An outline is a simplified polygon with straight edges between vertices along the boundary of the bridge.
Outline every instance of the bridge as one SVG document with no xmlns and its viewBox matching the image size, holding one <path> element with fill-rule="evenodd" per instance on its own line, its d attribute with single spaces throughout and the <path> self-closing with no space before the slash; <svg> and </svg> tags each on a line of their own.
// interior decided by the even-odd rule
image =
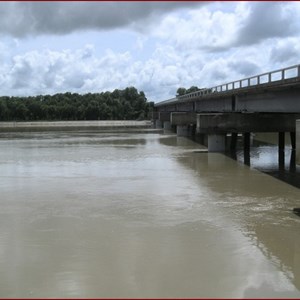
<svg viewBox="0 0 300 300">
<path fill-rule="evenodd" d="M 292 148 L 296 149 L 296 120 L 300 118 L 300 65 L 289 66 L 289 67 L 253 76 L 194 92 L 156 103 L 154 107 L 153 116 L 156 128 L 173 129 L 180 135 L 197 135 L 201 137 L 209 152 L 222 152 L 228 147 L 235 149 L 238 134 L 243 134 L 244 150 L 249 152 L 251 132 L 278 132 L 279 150 L 284 150 L 286 132 L 290 133 Z"/>
</svg>

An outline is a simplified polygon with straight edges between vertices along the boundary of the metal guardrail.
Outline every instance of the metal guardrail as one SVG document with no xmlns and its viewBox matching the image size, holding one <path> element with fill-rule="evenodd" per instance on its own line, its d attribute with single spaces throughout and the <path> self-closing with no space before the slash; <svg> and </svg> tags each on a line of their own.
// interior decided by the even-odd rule
<svg viewBox="0 0 300 300">
<path fill-rule="evenodd" d="M 158 103 L 159 105 L 166 104 L 170 102 L 174 102 L 176 100 L 189 100 L 195 98 L 203 97 L 212 94 L 219 93 L 223 93 L 235 90 L 239 90 L 245 88 L 253 87 L 275 82 L 283 82 L 288 79 L 295 78 L 300 78 L 300 65 L 295 65 L 289 67 L 257 75 L 246 78 L 215 86 L 210 88 L 204 89 L 167 100 Z"/>
</svg>

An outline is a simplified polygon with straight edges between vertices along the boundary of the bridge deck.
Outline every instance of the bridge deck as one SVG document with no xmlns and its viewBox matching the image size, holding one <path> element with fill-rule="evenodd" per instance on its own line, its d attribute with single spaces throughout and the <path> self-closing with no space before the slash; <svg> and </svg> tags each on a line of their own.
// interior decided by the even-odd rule
<svg viewBox="0 0 300 300">
<path fill-rule="evenodd" d="M 188 102 L 195 101 L 203 99 L 216 98 L 220 98 L 225 97 L 229 95 L 236 95 L 243 94 L 251 92 L 252 93 L 259 92 L 267 90 L 272 91 L 278 89 L 282 90 L 288 88 L 298 86 L 296 87 L 300 87 L 300 65 L 296 65 L 262 74 L 261 74 L 246 78 L 231 82 L 194 92 L 156 103 L 155 107 L 165 106 L 171 104 Z"/>
</svg>

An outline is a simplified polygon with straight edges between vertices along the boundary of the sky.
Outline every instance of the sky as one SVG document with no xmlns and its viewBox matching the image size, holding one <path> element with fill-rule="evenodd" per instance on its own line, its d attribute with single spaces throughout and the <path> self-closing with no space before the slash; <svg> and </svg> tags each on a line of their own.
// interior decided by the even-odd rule
<svg viewBox="0 0 300 300">
<path fill-rule="evenodd" d="M 158 102 L 174 97 L 178 88 L 194 86 L 205 88 L 262 73 L 294 65 L 300 64 L 300 2 L 281 1 L 277 2 L 211 2 L 170 1 L 96 2 L 83 1 L 69 2 L 0 2 L 0 96 L 28 96 L 69 92 L 76 93 L 96 93 L 121 89 L 132 86 L 145 93 L 148 100 Z"/>
</svg>

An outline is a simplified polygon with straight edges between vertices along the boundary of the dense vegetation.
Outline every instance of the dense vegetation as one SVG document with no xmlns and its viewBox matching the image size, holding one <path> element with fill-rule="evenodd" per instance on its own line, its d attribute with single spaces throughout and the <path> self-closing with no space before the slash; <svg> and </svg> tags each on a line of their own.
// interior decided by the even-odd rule
<svg viewBox="0 0 300 300">
<path fill-rule="evenodd" d="M 46 120 L 132 120 L 145 119 L 149 118 L 149 113 L 153 103 L 147 101 L 144 92 L 139 92 L 133 87 L 129 87 L 123 90 L 116 89 L 112 92 L 90 93 L 82 95 L 75 93 L 64 93 L 60 94 L 29 97 L 0 97 L 0 121 L 23 121 Z"/>
<path fill-rule="evenodd" d="M 183 87 L 179 87 L 177 90 L 177 92 L 176 96 L 181 96 L 189 93 L 194 92 L 201 90 L 201 89 L 196 86 L 191 86 L 191 87 L 187 89 Z"/>
</svg>

